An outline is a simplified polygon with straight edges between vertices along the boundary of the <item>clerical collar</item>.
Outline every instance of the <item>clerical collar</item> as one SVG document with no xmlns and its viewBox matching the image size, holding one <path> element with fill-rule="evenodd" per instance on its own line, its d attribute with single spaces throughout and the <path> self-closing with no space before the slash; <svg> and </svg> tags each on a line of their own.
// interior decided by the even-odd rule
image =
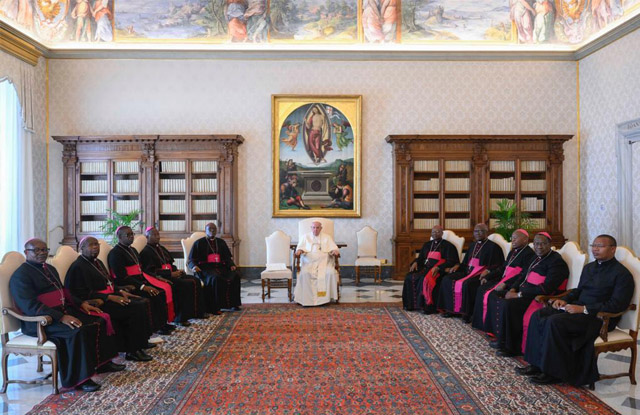
<svg viewBox="0 0 640 415">
<path fill-rule="evenodd" d="M 33 266 L 38 267 L 44 267 L 45 263 L 41 263 L 33 261 L 27 260 L 26 261 L 26 262 Z"/>
<path fill-rule="evenodd" d="M 614 257 L 613 257 L 608 260 L 602 261 L 597 260 L 597 264 L 600 265 L 608 263 L 614 259 L 616 258 Z"/>
</svg>

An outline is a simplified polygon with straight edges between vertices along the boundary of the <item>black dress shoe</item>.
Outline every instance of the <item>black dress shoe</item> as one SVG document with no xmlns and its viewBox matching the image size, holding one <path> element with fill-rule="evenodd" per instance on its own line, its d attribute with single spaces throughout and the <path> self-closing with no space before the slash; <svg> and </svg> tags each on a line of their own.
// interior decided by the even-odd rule
<svg viewBox="0 0 640 415">
<path fill-rule="evenodd" d="M 471 316 L 467 315 L 464 315 L 462 319 L 464 323 L 469 324 L 471 323 Z"/>
<path fill-rule="evenodd" d="M 125 366 L 127 365 L 114 363 L 115 362 L 111 361 L 97 368 L 97 373 L 101 373 L 118 372 L 123 370 L 127 367 Z"/>
<path fill-rule="evenodd" d="M 560 380 L 544 373 L 541 373 L 537 375 L 529 378 L 529 381 L 535 384 L 540 385 L 548 385 L 560 383 Z"/>
<path fill-rule="evenodd" d="M 162 328 L 156 332 L 161 335 L 171 335 L 173 332 L 173 330 L 165 329 L 166 328 Z"/>
<path fill-rule="evenodd" d="M 88 380 L 83 383 L 82 384 L 77 386 L 76 389 L 86 392 L 93 392 L 99 390 L 101 386 L 89 378 Z"/>
<path fill-rule="evenodd" d="M 502 349 L 498 349 L 500 350 L 497 350 L 496 355 L 502 357 L 513 357 L 517 355 L 507 350 Z"/>
<path fill-rule="evenodd" d="M 174 331 L 176 328 L 176 326 L 166 323 L 161 329 L 163 330 Z"/>
<path fill-rule="evenodd" d="M 241 307 L 239 306 L 235 306 L 230 309 L 233 311 L 241 311 Z"/>
<path fill-rule="evenodd" d="M 158 345 L 148 342 L 147 343 L 144 347 L 143 345 L 143 349 L 151 349 L 156 347 Z"/>
<path fill-rule="evenodd" d="M 139 350 L 133 353 L 127 353 L 125 357 L 126 360 L 136 361 L 143 362 L 151 361 L 153 359 L 152 357 L 142 350 Z"/>
<path fill-rule="evenodd" d="M 441 317 L 446 318 L 450 318 L 455 316 L 455 314 L 454 313 L 446 312 L 441 314 Z"/>
<path fill-rule="evenodd" d="M 188 327 L 191 326 L 191 323 L 187 320 L 180 322 L 175 322 L 175 325 L 184 327 Z"/>
<path fill-rule="evenodd" d="M 527 365 L 529 366 L 521 367 L 515 367 L 515 370 L 517 374 L 527 376 L 536 376 L 540 374 L 542 374 L 541 373 L 540 369 L 535 366 L 531 365 Z"/>
<path fill-rule="evenodd" d="M 502 349 L 502 347 L 499 341 L 498 340 L 494 340 L 489 343 L 489 345 L 490 347 L 498 350 Z"/>
</svg>

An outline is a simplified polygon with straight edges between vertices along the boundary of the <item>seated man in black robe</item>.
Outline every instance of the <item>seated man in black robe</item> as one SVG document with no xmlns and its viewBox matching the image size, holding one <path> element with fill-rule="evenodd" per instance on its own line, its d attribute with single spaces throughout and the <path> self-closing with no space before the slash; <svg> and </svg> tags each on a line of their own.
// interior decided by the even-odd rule
<svg viewBox="0 0 640 415">
<path fill-rule="evenodd" d="M 126 353 L 126 359 L 136 361 L 149 361 L 153 359 L 142 349 L 156 347 L 148 343 L 148 338 L 152 332 L 149 311 L 149 301 L 133 294 L 129 293 L 125 287 L 115 285 L 105 266 L 98 257 L 100 250 L 100 245 L 97 239 L 92 237 L 85 237 L 80 243 L 81 254 L 72 264 L 67 272 L 65 280 L 65 286 L 75 296 L 96 306 L 109 315 L 114 328 L 118 342 L 118 350 Z"/>
<path fill-rule="evenodd" d="M 240 310 L 241 302 L 240 296 L 241 280 L 226 242 L 220 238 L 216 238 L 217 228 L 214 223 L 208 223 L 205 228 L 206 236 L 196 241 L 189 254 L 188 265 L 194 272 L 196 276 L 204 282 L 204 294 L 207 311 L 216 314 L 220 314 L 222 309 Z"/>
<path fill-rule="evenodd" d="M 142 270 L 138 253 L 131 245 L 133 243 L 134 235 L 132 229 L 126 226 L 121 226 L 116 231 L 118 242 L 108 254 L 108 261 L 111 272 L 115 280 L 118 285 L 131 285 L 134 289 L 131 293 L 149 299 L 151 312 L 152 326 L 153 331 L 163 335 L 169 335 L 175 327 L 168 324 L 168 306 L 165 292 L 160 288 L 150 283 L 147 280 Z"/>
<path fill-rule="evenodd" d="M 583 269 L 578 287 L 560 299 L 550 300 L 551 304 L 533 314 L 529 326 L 525 359 L 531 366 L 515 368 L 518 373 L 531 376 L 530 380 L 536 384 L 550 384 L 562 381 L 578 386 L 593 383 L 600 378 L 594 354 L 594 341 L 599 335 L 603 321 L 596 316 L 600 312 L 619 313 L 628 309 L 634 290 L 634 281 L 630 271 L 615 259 L 616 241 L 611 235 L 601 235 L 596 238 L 591 246 L 595 261 L 588 264 Z M 614 330 L 621 317 L 610 318 L 608 330 Z"/>
<path fill-rule="evenodd" d="M 431 235 L 432 239 L 423 245 L 417 259 L 412 262 L 408 273 L 405 278 L 402 296 L 404 309 L 410 311 L 424 309 L 425 313 L 430 314 L 436 312 L 435 303 L 437 299 L 441 280 L 440 276 L 445 273 L 460 261 L 457 249 L 451 242 L 442 239 L 444 229 L 438 225 L 432 228 Z"/>
<path fill-rule="evenodd" d="M 526 271 L 536 256 L 532 248 L 528 247 L 529 239 L 528 231 L 521 229 L 514 231 L 511 237 L 512 248 L 502 266 L 491 272 L 480 280 L 481 284 L 477 291 L 474 310 L 472 320 L 472 327 L 493 334 L 495 333 L 494 326 L 496 319 L 498 303 L 502 301 L 507 287 L 511 282 L 520 277 L 522 273 Z"/>
<path fill-rule="evenodd" d="M 438 309 L 445 310 L 443 317 L 451 317 L 457 314 L 461 315 L 466 323 L 470 324 L 477 290 L 480 284 L 480 279 L 485 277 L 504 262 L 504 255 L 501 247 L 492 241 L 487 239 L 488 235 L 488 228 L 486 224 L 480 223 L 475 226 L 474 233 L 475 242 L 470 245 L 461 264 L 456 265 L 451 268 L 451 273 L 445 276 L 442 281 L 437 305 Z"/>
<path fill-rule="evenodd" d="M 198 317 L 202 319 L 204 312 L 204 306 L 202 292 L 202 287 L 199 280 L 195 277 L 189 276 L 182 271 L 177 269 L 174 263 L 174 259 L 166 248 L 160 244 L 160 235 L 158 231 L 155 227 L 149 227 L 144 231 L 147 238 L 147 244 L 141 252 L 140 257 L 141 264 L 144 272 L 157 278 L 161 278 L 170 283 L 173 293 L 175 312 L 175 323 L 184 326 L 190 326 L 189 319 Z"/>
<path fill-rule="evenodd" d="M 498 310 L 499 320 L 496 329 L 496 340 L 491 343 L 491 347 L 496 348 L 498 355 L 508 357 L 522 354 L 523 334 L 524 323 L 528 324 L 529 315 L 534 311 L 534 298 L 539 295 L 554 295 L 565 289 L 569 275 L 569 268 L 559 253 L 551 249 L 551 238 L 547 232 L 540 232 L 534 238 L 534 249 L 536 256 L 527 269 L 525 273 L 521 273 L 519 277 L 511 283 L 505 295 L 505 301 L 501 302 Z"/>
<path fill-rule="evenodd" d="M 16 308 L 26 316 L 36 316 L 47 315 L 53 319 L 53 323 L 43 327 L 48 339 L 56 345 L 61 381 L 63 388 L 77 388 L 91 393 L 101 387 L 90 378 L 98 372 L 122 371 L 126 366 L 116 364 L 110 360 L 117 355 L 117 349 L 111 326 L 107 326 L 107 320 L 98 316 L 101 310 L 73 296 L 63 285 L 55 268 L 45 263 L 49 252 L 46 243 L 38 239 L 31 239 L 25 245 L 26 261 L 12 275 L 9 284 L 10 292 Z M 21 321 L 21 328 L 23 333 L 30 336 L 37 336 L 37 323 Z"/>
</svg>

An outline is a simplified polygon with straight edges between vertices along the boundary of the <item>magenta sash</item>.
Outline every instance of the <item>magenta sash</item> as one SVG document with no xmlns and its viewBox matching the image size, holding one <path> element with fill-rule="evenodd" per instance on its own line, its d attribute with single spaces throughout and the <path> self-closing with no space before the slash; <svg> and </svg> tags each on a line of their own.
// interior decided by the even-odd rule
<svg viewBox="0 0 640 415">
<path fill-rule="evenodd" d="M 36 299 L 48 307 L 53 307 L 64 306 L 62 299 L 58 290 L 53 291 L 39 295 Z M 87 313 L 90 315 L 95 315 L 105 320 L 106 326 L 107 335 L 110 336 L 116 334 L 112 324 L 109 314 L 105 313 L 94 313 L 96 314 Z M 69 304 L 73 304 L 69 291 L 65 288 L 63 291 L 65 302 Z"/>
<path fill-rule="evenodd" d="M 428 272 L 425 276 L 423 282 L 423 294 L 425 298 L 427 306 L 433 304 L 432 294 L 435 284 L 440 273 L 435 274 L 433 271 L 435 267 L 438 267 L 446 262 L 444 259 L 441 259 L 441 253 L 437 251 L 432 251 L 428 253 L 427 259 L 433 259 L 437 261 L 437 262 Z"/>
<path fill-rule="evenodd" d="M 141 265 L 136 264 L 134 265 L 125 267 L 126 273 L 127 271 L 127 276 L 134 276 L 143 274 L 143 272 L 140 266 Z"/>
<path fill-rule="evenodd" d="M 103 294 L 109 295 L 114 293 L 114 290 L 113 285 L 108 285 L 106 289 L 104 290 L 98 291 L 98 293 Z"/>
<path fill-rule="evenodd" d="M 488 298 L 491 292 L 495 290 L 497 286 L 503 283 L 512 278 L 518 274 L 522 271 L 522 267 L 512 267 L 508 266 L 505 270 L 504 276 L 493 288 L 489 290 L 484 294 L 483 301 L 483 323 L 486 322 L 486 318 L 488 302 Z"/>
<path fill-rule="evenodd" d="M 162 265 L 161 269 L 163 270 L 167 270 L 172 271 L 172 267 L 170 263 L 169 265 L 168 263 L 166 264 L 162 264 Z"/>
<path fill-rule="evenodd" d="M 478 275 L 484 271 L 486 267 L 479 265 L 479 258 L 472 258 L 468 265 L 473 268 L 472 272 L 463 278 L 456 281 L 454 285 L 454 312 L 459 313 L 462 305 L 462 291 L 463 283 L 467 280 Z"/>
<path fill-rule="evenodd" d="M 144 278 L 151 284 L 162 289 L 166 295 L 166 300 L 168 311 L 168 320 L 173 321 L 175 317 L 173 298 L 171 285 L 160 280 L 145 273 L 143 273 Z"/>
<path fill-rule="evenodd" d="M 525 313 L 523 319 L 523 335 L 521 348 L 523 355 L 525 351 L 527 335 L 529 324 L 532 314 L 541 309 L 544 305 L 534 300 L 530 304 Z M 527 278 L 527 281 L 532 284 L 539 285 L 543 284 L 547 276 L 542 276 L 534 272 L 530 272 Z M 566 278 L 564 281 L 558 288 L 559 291 L 565 291 L 568 281 Z M 532 282 L 537 281 L 539 282 Z"/>
<path fill-rule="evenodd" d="M 219 263 L 221 262 L 220 258 L 220 254 L 214 253 L 207 255 L 207 263 Z"/>
</svg>

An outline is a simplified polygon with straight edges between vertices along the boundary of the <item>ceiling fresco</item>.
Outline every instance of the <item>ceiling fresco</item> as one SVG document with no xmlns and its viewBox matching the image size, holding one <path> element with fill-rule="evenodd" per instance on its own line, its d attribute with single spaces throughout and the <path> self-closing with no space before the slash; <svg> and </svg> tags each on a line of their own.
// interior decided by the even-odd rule
<svg viewBox="0 0 640 415">
<path fill-rule="evenodd" d="M 294 44 L 301 45 L 354 45 L 383 44 L 392 49 L 398 45 L 445 45 L 474 44 L 516 47 L 520 45 L 577 45 L 604 33 L 622 19 L 633 17 L 640 13 L 640 0 L 336 0 L 0 0 L 0 19 L 50 47 L 103 47 L 105 43 L 115 47 L 127 44 L 221 44 L 246 43 L 258 48 L 262 45 Z"/>
</svg>

